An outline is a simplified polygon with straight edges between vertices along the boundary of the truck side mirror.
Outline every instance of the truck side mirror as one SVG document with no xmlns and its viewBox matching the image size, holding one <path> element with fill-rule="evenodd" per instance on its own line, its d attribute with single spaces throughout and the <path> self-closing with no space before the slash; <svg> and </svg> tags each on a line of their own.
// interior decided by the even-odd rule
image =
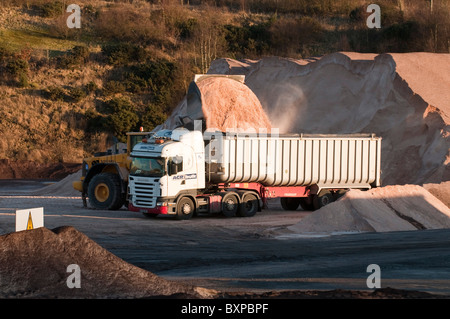
<svg viewBox="0 0 450 319">
<path fill-rule="evenodd" d="M 178 172 L 177 168 L 177 164 L 176 164 L 171 161 L 169 165 L 169 173 L 170 177 L 172 175 L 176 175 Z"/>
<path fill-rule="evenodd" d="M 169 162 L 169 175 L 174 175 L 181 171 L 182 171 L 183 160 L 182 156 L 174 156 Z"/>
</svg>

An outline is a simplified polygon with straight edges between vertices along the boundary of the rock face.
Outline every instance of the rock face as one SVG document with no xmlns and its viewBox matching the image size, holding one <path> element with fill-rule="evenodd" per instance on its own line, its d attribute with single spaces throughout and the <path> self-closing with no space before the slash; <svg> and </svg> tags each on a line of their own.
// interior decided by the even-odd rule
<svg viewBox="0 0 450 319">
<path fill-rule="evenodd" d="M 152 273 L 134 266 L 126 262 L 107 251 L 74 228 L 65 226 L 52 230 L 42 228 L 26 231 L 18 232 L 0 236 L 0 298 L 142 298 L 160 296 L 168 297 L 173 296 L 180 296 L 198 298 L 209 296 L 211 292 L 205 289 L 193 287 L 165 280 Z M 80 288 L 69 288 L 66 281 L 75 282 L 71 276 L 75 272 L 67 267 L 73 264 L 78 265 L 80 270 Z"/>
</svg>

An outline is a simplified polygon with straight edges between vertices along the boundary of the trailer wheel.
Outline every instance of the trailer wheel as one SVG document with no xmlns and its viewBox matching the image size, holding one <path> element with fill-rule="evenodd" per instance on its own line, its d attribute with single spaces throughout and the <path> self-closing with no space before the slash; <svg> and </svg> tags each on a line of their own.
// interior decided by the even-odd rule
<svg viewBox="0 0 450 319">
<path fill-rule="evenodd" d="M 319 194 L 314 196 L 313 199 L 313 201 L 314 209 L 317 210 L 329 204 L 334 201 L 334 198 L 332 193 L 328 190 L 324 190 L 319 193 Z"/>
<path fill-rule="evenodd" d="M 238 211 L 239 207 L 239 202 L 237 194 L 231 192 L 227 192 L 222 198 L 222 214 L 227 217 L 234 217 Z"/>
<path fill-rule="evenodd" d="M 184 197 L 179 200 L 177 204 L 177 208 L 176 212 L 177 212 L 176 218 L 180 220 L 185 220 L 189 219 L 193 216 L 195 209 L 195 207 L 193 201 L 188 197 Z"/>
<path fill-rule="evenodd" d="M 241 217 L 251 217 L 255 215 L 258 210 L 258 197 L 253 194 L 245 194 L 243 198 L 241 203 L 239 204 L 238 215 Z"/>
<path fill-rule="evenodd" d="M 336 191 L 335 191 L 333 195 L 334 195 L 334 200 L 336 200 L 340 198 L 346 194 L 348 190 L 346 189 L 340 189 Z"/>
<path fill-rule="evenodd" d="M 297 210 L 300 204 L 300 200 L 299 198 L 287 197 L 282 197 L 280 200 L 282 208 L 285 210 Z"/>
<path fill-rule="evenodd" d="M 89 202 L 92 207 L 96 209 L 111 210 L 117 210 L 123 205 L 124 201 L 124 197 L 121 191 L 120 178 L 117 174 L 111 173 L 101 173 L 94 176 L 89 183 L 88 188 L 88 192 Z"/>
</svg>

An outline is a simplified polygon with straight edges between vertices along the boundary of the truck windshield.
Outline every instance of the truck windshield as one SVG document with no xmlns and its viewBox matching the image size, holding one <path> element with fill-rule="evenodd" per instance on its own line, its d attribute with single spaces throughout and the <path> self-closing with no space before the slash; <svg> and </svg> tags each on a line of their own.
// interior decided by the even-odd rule
<svg viewBox="0 0 450 319">
<path fill-rule="evenodd" d="M 148 177 L 162 177 L 165 173 L 165 160 L 162 158 L 138 157 L 132 157 L 131 169 L 130 170 L 130 175 Z"/>
</svg>

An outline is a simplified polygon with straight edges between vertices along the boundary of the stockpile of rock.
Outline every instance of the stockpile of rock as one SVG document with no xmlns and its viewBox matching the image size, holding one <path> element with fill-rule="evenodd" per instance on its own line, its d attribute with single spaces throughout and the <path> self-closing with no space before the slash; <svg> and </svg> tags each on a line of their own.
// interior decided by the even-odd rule
<svg viewBox="0 0 450 319">
<path fill-rule="evenodd" d="M 132 265 L 126 262 L 107 251 L 73 227 L 61 227 L 51 230 L 45 228 L 23 231 L 0 236 L 0 298 L 129 298 L 168 297 L 175 296 L 189 298 L 201 298 L 213 296 L 214 291 L 181 284 L 163 279 L 152 273 Z M 78 278 L 76 273 L 79 269 Z"/>
</svg>

